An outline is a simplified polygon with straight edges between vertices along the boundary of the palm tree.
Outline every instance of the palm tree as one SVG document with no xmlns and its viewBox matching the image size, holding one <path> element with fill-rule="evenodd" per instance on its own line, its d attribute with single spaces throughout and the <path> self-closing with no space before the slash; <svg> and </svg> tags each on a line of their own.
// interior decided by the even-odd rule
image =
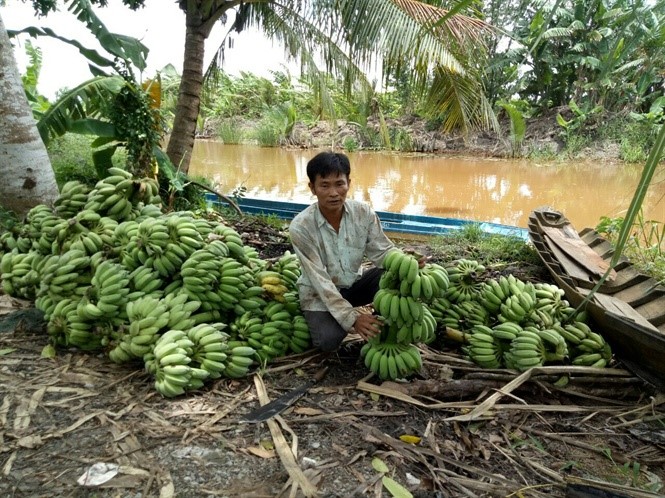
<svg viewBox="0 0 665 498">
<path fill-rule="evenodd" d="M 26 97 L 6 29 L 0 16 L 0 65 L 3 69 L 0 81 L 0 174 L 2 178 L 0 185 L 0 198 L 4 207 L 22 216 L 37 204 L 49 204 L 58 196 L 58 189 L 50 161 L 45 147 L 38 132 L 31 108 Z"/>
<path fill-rule="evenodd" d="M 443 0 L 335 0 L 283 0 L 179 0 L 178 5 L 185 13 L 186 28 L 183 69 L 172 130 L 167 149 L 170 161 L 186 174 L 191 159 L 204 81 L 204 59 L 205 43 L 215 25 L 233 10 L 236 18 L 231 30 L 239 32 L 247 26 L 256 26 L 271 38 L 282 42 L 288 55 L 299 60 L 306 78 L 315 86 L 329 73 L 342 77 L 350 91 L 352 83 L 359 82 L 368 88 L 362 68 L 376 62 L 382 63 L 384 77 L 394 74 L 406 75 L 422 93 L 431 88 L 430 95 L 431 109 L 444 115 L 446 129 L 493 125 L 494 116 L 486 101 L 479 76 L 484 56 L 483 38 L 488 27 L 483 21 L 442 9 Z M 89 21 L 81 16 L 94 4 L 105 5 L 106 0 L 65 0 L 84 23 Z M 32 0 L 37 12 L 43 15 L 55 8 L 55 0 Z M 144 4 L 144 0 L 122 0 L 124 4 L 135 10 Z M 471 0 L 463 0 L 460 5 L 468 5 Z M 319 60 L 323 61 L 324 68 L 319 67 Z"/>
<path fill-rule="evenodd" d="M 494 116 L 485 100 L 477 70 L 469 64 L 469 60 L 477 62 L 482 51 L 482 37 L 488 26 L 478 20 L 458 14 L 450 15 L 447 10 L 416 0 L 342 0 L 332 3 L 326 0 L 291 0 L 278 3 L 272 0 L 241 1 L 237 0 L 180 0 L 179 5 L 186 14 L 186 31 L 182 77 L 172 132 L 166 151 L 172 162 L 186 173 L 188 169 L 194 143 L 196 126 L 204 80 L 203 61 L 205 42 L 215 24 L 234 8 L 236 19 L 231 29 L 238 32 L 248 26 L 254 26 L 264 31 L 268 36 L 281 42 L 290 56 L 299 59 L 305 75 L 313 82 L 320 80 L 322 75 L 329 72 L 342 76 L 349 83 L 365 79 L 361 68 L 381 60 L 385 77 L 393 72 L 405 74 L 423 91 L 430 87 L 431 75 L 435 70 L 435 90 L 429 95 L 434 108 L 446 114 L 446 128 L 490 125 Z M 321 69 L 316 61 L 324 60 L 325 68 Z"/>
</svg>

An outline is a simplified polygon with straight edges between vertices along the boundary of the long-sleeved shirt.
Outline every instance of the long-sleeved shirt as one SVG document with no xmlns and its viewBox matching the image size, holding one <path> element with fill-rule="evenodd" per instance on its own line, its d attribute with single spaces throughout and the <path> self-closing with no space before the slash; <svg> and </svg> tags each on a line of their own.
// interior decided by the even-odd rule
<svg viewBox="0 0 665 498">
<path fill-rule="evenodd" d="M 289 230 L 292 244 L 301 262 L 301 275 L 298 282 L 301 309 L 311 311 L 329 311 L 343 329 L 347 331 L 352 328 L 359 314 L 340 294 L 340 289 L 349 288 L 360 276 L 364 256 L 378 267 L 387 253 L 394 245 L 384 233 L 377 215 L 367 203 L 346 199 L 342 219 L 337 233 L 320 211 L 318 203 L 313 203 L 295 217 L 290 224 Z"/>
</svg>

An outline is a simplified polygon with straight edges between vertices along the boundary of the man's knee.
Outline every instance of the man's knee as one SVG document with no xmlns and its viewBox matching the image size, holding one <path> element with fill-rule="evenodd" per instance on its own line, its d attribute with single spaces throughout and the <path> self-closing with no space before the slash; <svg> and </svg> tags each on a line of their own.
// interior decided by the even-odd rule
<svg viewBox="0 0 665 498">
<path fill-rule="evenodd" d="M 304 315 L 309 326 L 312 343 L 315 348 L 324 352 L 331 352 L 337 350 L 347 334 L 329 312 L 320 312 L 304 311 Z"/>
</svg>

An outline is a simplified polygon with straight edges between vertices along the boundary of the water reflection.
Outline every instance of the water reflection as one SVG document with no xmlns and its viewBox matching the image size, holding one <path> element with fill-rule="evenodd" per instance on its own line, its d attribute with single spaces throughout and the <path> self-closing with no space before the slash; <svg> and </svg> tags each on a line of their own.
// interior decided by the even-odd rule
<svg viewBox="0 0 665 498">
<path fill-rule="evenodd" d="M 535 161 L 394 154 L 378 152 L 348 153 L 352 166 L 350 197 L 368 202 L 377 210 L 495 222 L 525 227 L 529 213 L 535 208 L 548 205 L 563 212 L 577 227 L 595 226 L 602 216 L 622 216 L 628 207 L 640 177 L 642 165 L 617 165 L 594 161 L 562 163 L 539 163 Z M 191 174 L 207 177 L 217 184 L 220 191 L 226 193 L 243 184 L 247 189 L 246 197 L 310 203 L 313 199 L 307 186 L 306 163 L 317 152 L 310 150 L 289 150 L 242 145 L 226 145 L 213 141 L 196 141 L 190 169 Z M 644 203 L 647 218 L 665 221 L 665 176 L 662 169 L 658 173 Z"/>
</svg>

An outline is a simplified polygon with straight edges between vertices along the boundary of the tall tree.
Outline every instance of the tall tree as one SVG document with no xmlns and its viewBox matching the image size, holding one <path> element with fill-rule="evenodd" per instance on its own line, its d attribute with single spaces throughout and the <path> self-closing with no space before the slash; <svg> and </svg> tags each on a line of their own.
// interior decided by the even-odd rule
<svg viewBox="0 0 665 498">
<path fill-rule="evenodd" d="M 239 32 L 249 25 L 259 28 L 271 38 L 282 42 L 287 53 L 300 61 L 305 74 L 313 83 L 328 72 L 343 77 L 351 89 L 351 83 L 365 78 L 361 67 L 375 62 L 383 64 L 384 76 L 397 72 L 408 75 L 422 93 L 434 88 L 430 95 L 433 105 L 446 115 L 446 127 L 487 126 L 493 122 L 493 115 L 486 101 L 477 71 L 483 51 L 482 35 L 487 25 L 476 19 L 458 14 L 451 14 L 441 6 L 447 2 L 440 0 L 296 0 L 178 0 L 178 5 L 185 13 L 186 28 L 183 69 L 173 126 L 166 152 L 174 165 L 187 173 L 193 148 L 204 80 L 205 43 L 216 23 L 225 20 L 230 11 L 236 12 L 232 30 Z M 57 0 L 31 0 L 38 13 L 45 14 L 55 9 Z M 105 6 L 108 0 L 64 0 L 68 3 L 90 3 Z M 140 8 L 146 0 L 121 0 L 132 9 Z M 318 59 L 323 60 L 324 67 L 320 69 Z M 469 4 L 469 0 L 462 0 L 461 5 Z"/>
<path fill-rule="evenodd" d="M 40 203 L 49 204 L 58 196 L 58 189 L 48 154 L 39 134 L 33 114 L 25 93 L 4 23 L 0 15 L 0 174 L 2 178 L 0 185 L 0 201 L 5 208 L 10 209 L 20 215 L 25 214 L 31 208 Z"/>
</svg>

